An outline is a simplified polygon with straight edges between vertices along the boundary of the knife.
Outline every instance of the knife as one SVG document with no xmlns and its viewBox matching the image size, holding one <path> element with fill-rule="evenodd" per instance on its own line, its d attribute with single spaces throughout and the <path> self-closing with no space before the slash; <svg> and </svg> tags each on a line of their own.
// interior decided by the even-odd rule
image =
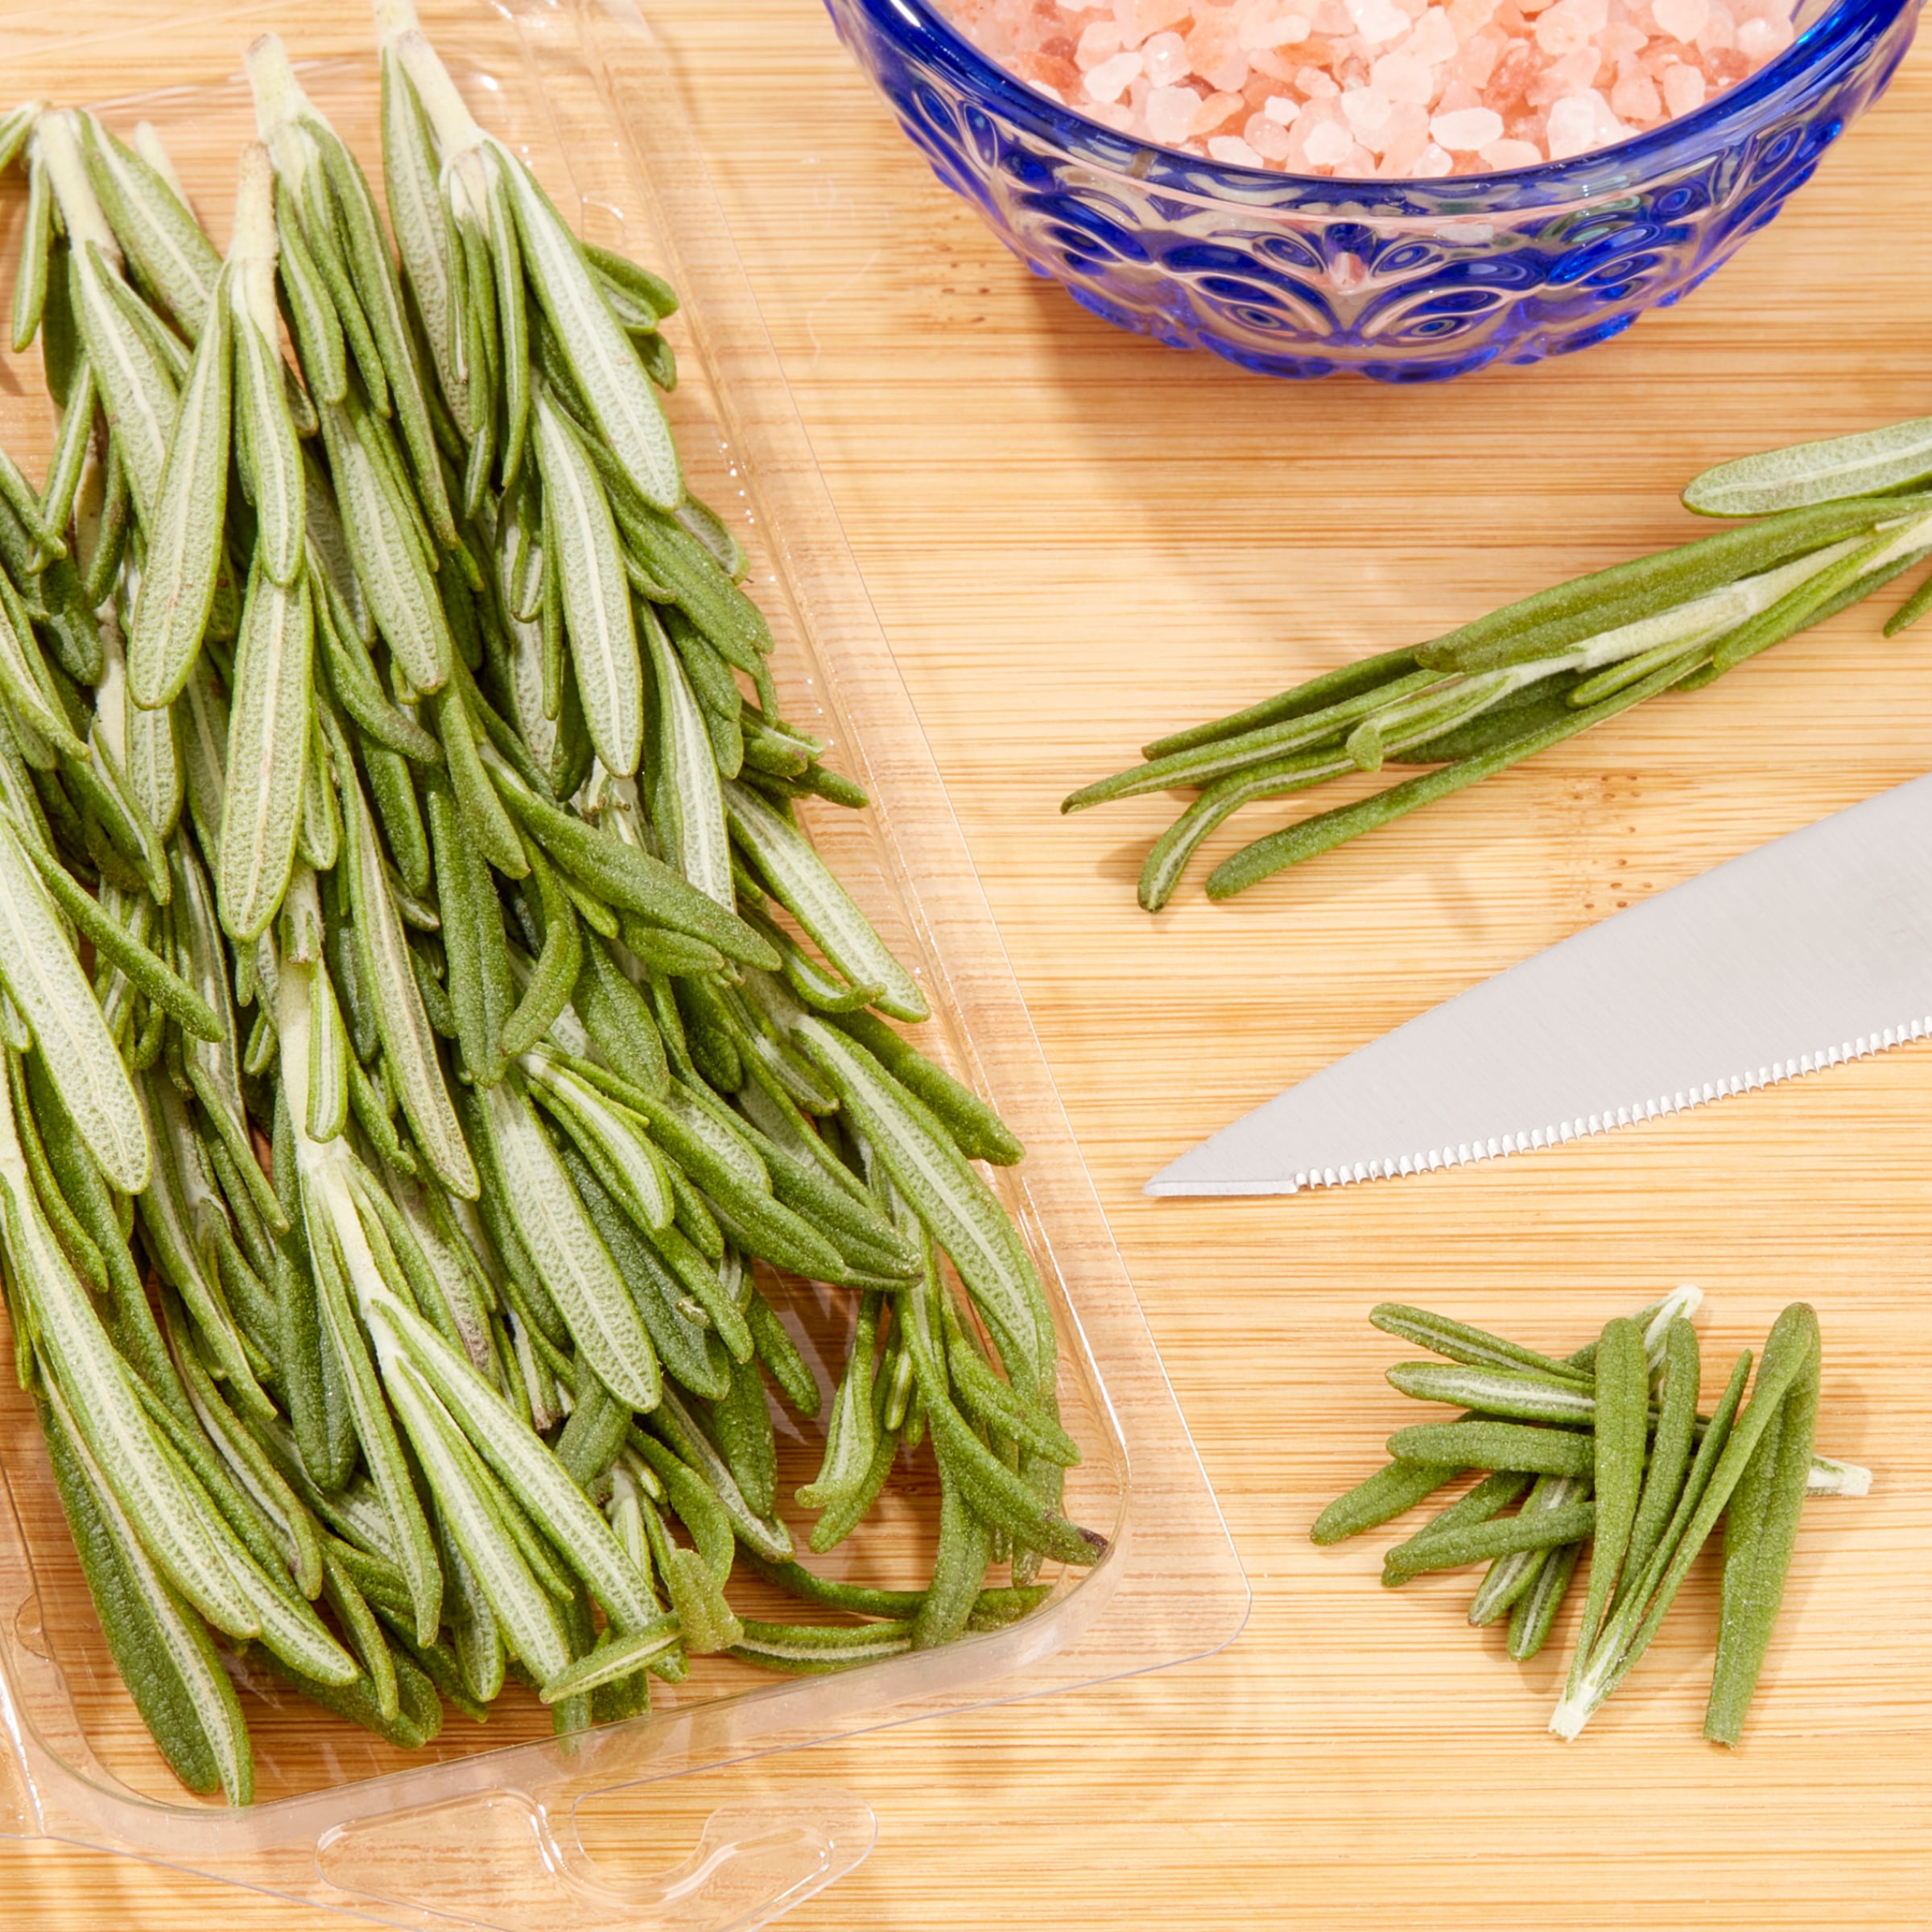
<svg viewBox="0 0 1932 1932">
<path fill-rule="evenodd" d="M 1184 1154 L 1146 1183 L 1151 1195 L 1274 1194 L 1401 1175 L 1530 1150 L 1637 1123 L 1839 1064 L 1932 1034 L 1932 775 L 1925 776 L 1804 828 L 1616 914 L 1458 995 L 1301 1082 Z"/>
</svg>

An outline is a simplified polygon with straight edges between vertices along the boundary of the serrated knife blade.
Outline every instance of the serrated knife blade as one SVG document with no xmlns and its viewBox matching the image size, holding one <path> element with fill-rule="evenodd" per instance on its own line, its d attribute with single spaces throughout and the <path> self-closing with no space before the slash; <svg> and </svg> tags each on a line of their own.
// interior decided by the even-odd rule
<svg viewBox="0 0 1932 1932">
<path fill-rule="evenodd" d="M 1833 815 L 1626 909 L 1482 982 L 1310 1076 L 1177 1159 L 1146 1184 L 1150 1195 L 1272 1194 L 1400 1175 L 1537 1149 L 1680 1111 L 1932 1035 L 1932 776 L 1926 776 Z"/>
</svg>

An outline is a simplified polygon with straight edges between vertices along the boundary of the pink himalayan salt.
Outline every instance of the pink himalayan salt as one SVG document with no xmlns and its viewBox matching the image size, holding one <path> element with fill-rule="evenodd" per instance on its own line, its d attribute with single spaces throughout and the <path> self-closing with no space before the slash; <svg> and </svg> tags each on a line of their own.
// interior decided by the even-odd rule
<svg viewBox="0 0 1932 1932">
<path fill-rule="evenodd" d="M 1304 146 L 1304 154 L 1312 167 L 1332 167 L 1348 152 L 1354 144 L 1346 129 L 1340 122 L 1324 122 L 1313 130 Z"/>
<path fill-rule="evenodd" d="M 1378 158 L 1377 174 L 1382 173 L 1390 165 L 1391 155 L 1398 157 L 1405 166 L 1428 144 L 1428 109 L 1413 103 L 1393 103 L 1386 118 L 1373 130 L 1357 136 Z"/>
<path fill-rule="evenodd" d="M 1672 117 L 1686 114 L 1702 105 L 1706 95 L 1705 77 L 1700 69 L 1686 64 L 1679 64 L 1666 70 L 1662 78 L 1662 90 L 1666 110 Z"/>
<path fill-rule="evenodd" d="M 1421 16 L 1413 31 L 1401 44 L 1398 52 L 1433 67 L 1454 57 L 1461 45 L 1455 28 L 1442 7 L 1430 7 Z"/>
<path fill-rule="evenodd" d="M 1653 0 L 1652 13 L 1660 35 L 1687 43 L 1692 41 L 1702 30 L 1710 14 L 1709 0 Z"/>
<path fill-rule="evenodd" d="M 1347 0 L 1349 14 L 1358 34 L 1370 46 L 1381 45 L 1407 33 L 1410 25 L 1409 16 L 1389 0 Z"/>
<path fill-rule="evenodd" d="M 1622 126 L 1600 93 L 1591 88 L 1558 99 L 1550 107 L 1547 146 L 1551 159 L 1560 159 L 1583 153 L 1626 135 L 1630 130 Z"/>
<path fill-rule="evenodd" d="M 1075 62 L 1083 72 L 1090 71 L 1121 52 L 1121 40 L 1118 23 L 1110 19 L 1091 23 L 1084 29 L 1075 47 Z"/>
<path fill-rule="evenodd" d="M 1557 0 L 1537 20 L 1534 38 L 1540 50 L 1558 58 L 1597 44 L 1608 24 L 1608 0 Z"/>
<path fill-rule="evenodd" d="M 1541 59 L 1532 40 L 1513 37 L 1508 39 L 1488 81 L 1484 84 L 1486 97 L 1502 105 L 1526 98 L 1527 89 L 1542 73 Z"/>
<path fill-rule="evenodd" d="M 1376 61 L 1371 71 L 1371 85 L 1392 100 L 1426 106 L 1436 92 L 1438 85 L 1432 67 L 1411 55 L 1399 52 L 1384 56 Z"/>
<path fill-rule="evenodd" d="M 1340 104 L 1344 118 L 1357 138 L 1362 138 L 1383 127 L 1389 118 L 1392 105 L 1387 97 L 1372 87 L 1351 90 L 1341 95 Z"/>
<path fill-rule="evenodd" d="M 1754 64 L 1761 64 L 1786 48 L 1795 37 L 1794 29 L 1790 22 L 1752 18 L 1737 25 L 1736 44 L 1738 51 Z"/>
<path fill-rule="evenodd" d="M 1618 79 L 1609 97 L 1612 109 L 1625 122 L 1641 123 L 1657 119 L 1662 112 L 1662 97 L 1655 82 L 1641 70 Z"/>
<path fill-rule="evenodd" d="M 1116 0 L 1115 12 L 1125 38 L 1133 45 L 1155 32 L 1172 27 L 1176 23 L 1186 19 L 1192 10 L 1191 0 Z"/>
<path fill-rule="evenodd" d="M 1508 47 L 1513 43 L 1501 35 L 1485 31 L 1476 35 L 1461 48 L 1455 60 L 1441 69 L 1447 81 L 1463 83 L 1477 90 L 1480 97 L 1489 85 Z"/>
<path fill-rule="evenodd" d="M 1265 113 L 1251 116 L 1242 129 L 1243 138 L 1265 162 L 1270 160 L 1286 160 L 1290 151 L 1290 139 L 1286 126 Z"/>
<path fill-rule="evenodd" d="M 1221 128 L 1231 116 L 1243 109 L 1247 105 L 1245 97 L 1237 92 L 1224 92 L 1208 96 L 1203 102 L 1195 121 L 1193 132 L 1197 138 Z"/>
<path fill-rule="evenodd" d="M 1170 30 L 1150 36 L 1139 49 L 1148 79 L 1157 87 L 1175 86 L 1189 77 L 1193 71 L 1183 39 Z"/>
<path fill-rule="evenodd" d="M 1505 127 L 1501 117 L 1487 107 L 1471 106 L 1436 115 L 1430 123 L 1430 133 L 1435 142 L 1451 153 L 1476 151 L 1502 137 Z"/>
<path fill-rule="evenodd" d="M 1707 54 L 1735 46 L 1736 32 L 1733 16 L 1719 0 L 1711 0 L 1705 24 L 1695 36 L 1695 45 Z"/>
<path fill-rule="evenodd" d="M 1179 86 L 1157 86 L 1150 93 L 1142 110 L 1152 138 L 1162 144 L 1171 145 L 1190 138 L 1203 97 L 1191 88 Z"/>
<path fill-rule="evenodd" d="M 1311 30 L 1310 19 L 1301 12 L 1285 11 L 1271 18 L 1258 12 L 1244 15 L 1237 37 L 1241 49 L 1249 53 L 1296 43 L 1307 38 Z"/>
<path fill-rule="evenodd" d="M 1410 173 L 1418 156 L 1429 144 L 1428 109 L 1416 103 L 1398 102 L 1393 106 L 1389 119 L 1379 135 L 1381 160 L 1377 173 L 1385 178 L 1402 178 Z"/>
<path fill-rule="evenodd" d="M 1084 89 L 1092 101 L 1111 104 L 1142 70 L 1142 56 L 1136 51 L 1125 51 L 1108 59 L 1086 72 Z"/>
<path fill-rule="evenodd" d="M 1793 41 L 1792 0 L 937 0 L 969 39 L 1037 90 L 1121 133 L 1237 166 L 1300 173 L 1418 179 L 1523 167 L 1591 151 L 1688 112 L 1781 53 Z"/>
<path fill-rule="evenodd" d="M 1558 99 L 1593 86 L 1601 65 L 1601 56 L 1592 44 L 1554 60 L 1534 76 L 1525 95 L 1531 105 L 1546 106 Z"/>
</svg>

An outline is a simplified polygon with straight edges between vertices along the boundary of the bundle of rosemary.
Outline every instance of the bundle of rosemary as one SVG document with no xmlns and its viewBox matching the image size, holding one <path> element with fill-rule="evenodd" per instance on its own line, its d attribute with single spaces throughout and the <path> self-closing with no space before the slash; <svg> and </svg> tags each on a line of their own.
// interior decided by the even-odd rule
<svg viewBox="0 0 1932 1932">
<path fill-rule="evenodd" d="M 1666 691 L 1699 690 L 1749 658 L 1851 605 L 1932 555 L 1932 418 L 1745 457 L 1703 473 L 1682 493 L 1686 506 L 1702 514 L 1760 520 L 1561 584 L 1500 609 L 1424 644 L 1364 658 L 1224 717 L 1147 743 L 1141 764 L 1088 786 L 1063 801 L 1065 813 L 1158 791 L 1194 789 L 1197 796 L 1150 849 L 1139 881 L 1139 903 L 1150 913 L 1165 906 L 1200 844 L 1245 805 L 1294 795 L 1348 773 L 1379 771 L 1385 762 L 1435 768 L 1350 804 L 1311 816 L 1242 847 L 1209 873 L 1207 894 L 1220 900 L 1493 774 Z M 1898 635 L 1932 605 L 1930 580 L 1887 622 L 1886 635 Z"/>
<path fill-rule="evenodd" d="M 1334 1544 L 1399 1516 L 1472 1470 L 1480 1479 L 1384 1556 L 1383 1584 L 1395 1588 L 1424 1573 L 1487 1564 L 1467 1616 L 1479 1629 L 1507 1619 L 1508 1654 L 1526 1662 L 1546 1644 L 1585 1547 L 1590 1550 L 1587 1587 L 1564 1695 L 1550 1724 L 1555 1735 L 1573 1740 L 1645 1654 L 1691 1568 L 1722 1521 L 1722 1607 L 1705 1736 L 1736 1745 L 1771 1642 L 1806 1496 L 1867 1495 L 1872 1472 L 1814 1451 L 1822 1348 L 1816 1311 L 1802 1302 L 1785 1308 L 1768 1335 L 1746 1405 L 1752 1354 L 1741 1353 L 1711 1415 L 1699 1413 L 1702 1353 L 1691 1321 L 1703 1296 L 1687 1288 L 1604 1327 L 1598 1340 L 1562 1360 L 1424 1309 L 1385 1302 L 1371 1311 L 1371 1323 L 1446 1360 L 1399 1364 L 1385 1375 L 1403 1394 L 1463 1410 L 1459 1420 L 1401 1428 L 1387 1441 L 1390 1461 L 1324 1509 L 1310 1531 L 1317 1544 Z"/>
<path fill-rule="evenodd" d="M 510 1674 L 536 1687 L 562 1729 L 636 1712 L 698 1652 L 815 1671 L 943 1641 L 1034 1608 L 1043 1560 L 1090 1564 L 1104 1545 L 1059 1511 L 1075 1447 L 1058 1420 L 1054 1323 L 1026 1246 L 972 1162 L 1021 1157 L 994 1113 L 884 1022 L 926 1018 L 926 1000 L 804 836 L 795 801 L 865 802 L 780 713 L 738 544 L 687 488 L 657 391 L 675 380 L 663 281 L 572 235 L 525 163 L 479 127 L 404 9 L 382 11 L 384 165 L 401 271 L 356 159 L 307 99 L 272 36 L 248 55 L 262 140 L 245 155 L 227 259 L 204 236 L 151 129 L 126 145 L 89 115 L 27 107 L 0 127 L 6 159 L 26 155 L 30 204 L 13 338 L 39 344 L 60 427 L 44 488 L 0 463 L 0 1247 L 14 1340 L 109 1645 L 159 1746 L 192 1789 L 250 1796 L 248 1733 L 216 1635 L 326 1705 L 404 1744 L 433 1736 L 447 1702 L 480 1719 Z M 923 1591 L 857 1590 L 811 1576 L 778 1517 L 770 1382 L 807 1418 L 821 1391 L 756 1278 L 756 1263 L 851 1290 L 857 1323 L 806 1505 L 823 1552 L 865 1517 L 901 1451 L 931 1440 L 943 1496 L 935 1570 Z M 864 1621 L 770 1625 L 738 1616 L 724 1593 L 741 1550 L 762 1579 Z"/>
</svg>

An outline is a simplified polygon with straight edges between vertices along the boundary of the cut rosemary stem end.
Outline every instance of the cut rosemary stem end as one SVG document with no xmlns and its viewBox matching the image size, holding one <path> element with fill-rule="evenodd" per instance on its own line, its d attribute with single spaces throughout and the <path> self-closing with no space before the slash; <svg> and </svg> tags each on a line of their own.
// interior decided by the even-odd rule
<svg viewBox="0 0 1932 1932">
<path fill-rule="evenodd" d="M 1505 1650 L 1521 1662 L 1544 1647 L 1586 1550 L 1587 1584 L 1566 1687 L 1550 1729 L 1573 1739 L 1644 1654 L 1695 1558 L 1720 1520 L 1724 1524 L 1724 1606 L 1704 1735 L 1714 1742 L 1736 1745 L 1764 1666 L 1807 1496 L 1867 1494 L 1871 1472 L 1815 1452 L 1821 1357 L 1817 1316 L 1806 1303 L 1792 1304 L 1774 1324 L 1747 1406 L 1752 1356 L 1744 1353 L 1711 1417 L 1699 1414 L 1699 1350 L 1689 1318 L 1703 1298 L 1688 1288 L 1606 1325 L 1597 1340 L 1562 1360 L 1430 1311 L 1389 1302 L 1371 1311 L 1375 1325 L 1446 1358 L 1391 1368 L 1390 1384 L 1413 1397 L 1466 1406 L 1459 1420 L 1397 1430 L 1387 1444 L 1393 1460 L 1323 1510 L 1310 1532 L 1316 1543 L 1335 1544 L 1397 1516 L 1472 1468 L 1485 1473 L 1383 1558 L 1382 1583 L 1394 1588 L 1424 1572 L 1487 1563 L 1467 1619 L 1479 1629 L 1508 1620 Z"/>
<path fill-rule="evenodd" d="M 1392 761 L 1437 768 L 1344 807 L 1319 813 L 1248 845 L 1216 866 L 1206 883 L 1209 898 L 1222 899 L 1485 778 L 1665 691 L 1699 690 L 1739 663 L 1849 606 L 1932 555 L 1932 494 L 1859 489 L 1867 477 L 1893 477 L 1924 456 L 1922 424 L 1802 452 L 1773 452 L 1761 477 L 1748 458 L 1692 506 L 1760 520 L 1542 590 L 1424 645 L 1366 657 L 1220 719 L 1150 742 L 1141 764 L 1085 786 L 1062 803 L 1067 813 L 1161 790 L 1197 787 L 1199 794 L 1150 851 L 1138 886 L 1141 904 L 1152 912 L 1167 904 L 1195 853 L 1241 807 Z M 1885 628 L 1893 636 L 1932 608 L 1932 583 L 1916 592 Z M 1903 480 L 1922 486 L 1930 472 L 1920 468 Z M 1814 492 L 1843 484 L 1845 493 L 1826 497 Z"/>
<path fill-rule="evenodd" d="M 687 487 L 659 394 L 675 366 L 656 328 L 677 298 L 649 270 L 579 242 L 522 161 L 473 120 L 402 0 L 383 0 L 382 126 L 387 214 L 273 35 L 247 52 L 262 141 L 245 151 L 227 258 L 201 233 L 152 136 L 127 147 L 89 115 L 23 109 L 32 202 L 14 328 L 66 411 L 45 490 L 0 464 L 0 1290 L 106 1640 L 163 1755 L 191 1788 L 246 1802 L 254 1784 L 244 1708 L 218 1645 L 395 1744 L 423 1745 L 452 1705 L 478 1720 L 515 1677 L 569 1730 L 637 1715 L 707 1653 L 791 1673 L 850 1668 L 1014 1620 L 1108 1546 L 1068 1517 L 1055 1319 L 1027 1245 L 977 1163 L 1012 1165 L 1025 1151 L 991 1108 L 898 1030 L 928 1018 L 926 994 L 811 840 L 809 815 L 865 795 L 819 763 L 825 744 L 782 718 L 743 548 Z M 813 1576 L 781 1516 L 779 1436 L 818 1443 L 811 1545 L 894 1535 L 881 1492 L 904 1460 L 930 1453 L 941 1496 L 931 1574 L 917 1589 L 861 1590 Z M 857 1316 L 828 1392 L 781 1313 L 781 1275 L 815 1282 Z M 741 1556 L 759 1578 L 852 1622 L 760 1623 L 733 1608 Z"/>
</svg>

